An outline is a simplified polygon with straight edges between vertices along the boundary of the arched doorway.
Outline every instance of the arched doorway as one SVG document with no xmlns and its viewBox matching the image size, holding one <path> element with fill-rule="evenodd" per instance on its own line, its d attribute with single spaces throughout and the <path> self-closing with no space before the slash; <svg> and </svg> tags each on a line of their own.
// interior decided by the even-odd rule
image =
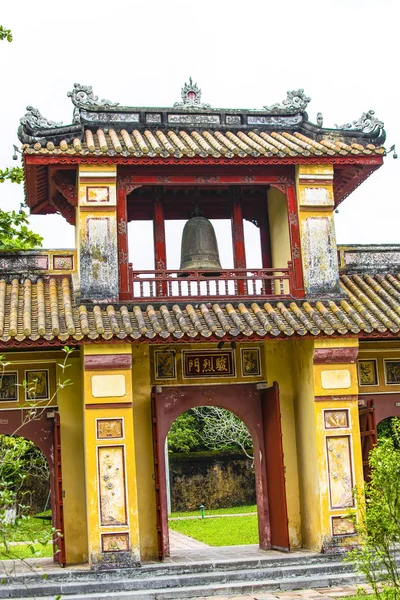
<svg viewBox="0 0 400 600">
<path fill-rule="evenodd" d="M 153 436 L 155 463 L 157 520 L 159 542 L 159 557 L 163 558 L 170 555 L 168 528 L 168 512 L 166 482 L 165 445 L 166 438 L 172 424 L 180 414 L 192 408 L 202 406 L 219 406 L 232 412 L 244 422 L 249 431 L 253 441 L 259 538 L 260 549 L 276 548 L 289 551 L 289 541 L 280 416 L 278 384 L 275 382 L 270 388 L 258 390 L 255 384 L 214 385 L 194 386 L 168 386 L 156 388 L 152 392 Z"/>
<path fill-rule="evenodd" d="M 218 406 L 203 406 L 190 409 L 179 416 L 172 425 L 167 436 L 166 459 L 166 479 L 168 495 L 169 529 L 169 537 L 171 556 L 187 553 L 188 547 L 195 551 L 205 547 L 226 547 L 258 544 L 258 521 L 256 511 L 256 492 L 254 464 L 253 442 L 249 431 L 243 421 L 232 412 Z"/>
<path fill-rule="evenodd" d="M 37 418 L 28 418 L 28 411 L 22 410 L 2 410 L 0 421 L 0 434 L 12 436 L 20 436 L 32 442 L 39 448 L 47 460 L 49 471 L 50 493 L 51 520 L 52 526 L 60 534 L 55 534 L 54 541 L 55 550 L 53 560 L 65 566 L 65 549 L 62 492 L 61 463 L 60 428 L 59 415 L 57 411 L 51 410 L 42 411 Z"/>
</svg>

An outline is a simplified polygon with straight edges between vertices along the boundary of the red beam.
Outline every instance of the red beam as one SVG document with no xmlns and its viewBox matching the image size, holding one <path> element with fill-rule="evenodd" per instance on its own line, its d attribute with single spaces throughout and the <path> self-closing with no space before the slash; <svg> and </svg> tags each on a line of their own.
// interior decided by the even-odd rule
<svg viewBox="0 0 400 600">
<path fill-rule="evenodd" d="M 275 158 L 262 156 L 257 157 L 213 158 L 215 157 L 201 158 L 196 157 L 192 158 L 185 157 L 179 158 L 145 157 L 101 156 L 59 155 L 28 155 L 24 154 L 24 164 L 58 164 L 62 165 L 69 164 L 118 164 L 126 166 L 168 166 L 173 165 L 177 166 L 187 165 L 203 167 L 205 165 L 227 166 L 246 165 L 274 165 L 279 166 L 286 165 L 305 164 L 370 165 L 383 165 L 383 156 L 370 155 L 334 156 L 284 157 Z"/>
</svg>

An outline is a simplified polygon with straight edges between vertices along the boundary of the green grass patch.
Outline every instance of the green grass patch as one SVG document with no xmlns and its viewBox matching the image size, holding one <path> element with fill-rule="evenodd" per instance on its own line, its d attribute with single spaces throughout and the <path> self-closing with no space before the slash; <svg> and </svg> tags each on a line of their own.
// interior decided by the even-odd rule
<svg viewBox="0 0 400 600">
<path fill-rule="evenodd" d="M 211 546 L 226 546 L 256 544 L 258 543 L 258 530 L 257 515 L 250 515 L 242 517 L 225 517 L 209 519 L 174 521 L 169 522 L 169 527 L 174 530 Z"/>
<path fill-rule="evenodd" d="M 46 557 L 52 557 L 54 551 L 52 542 L 45 545 L 39 544 L 15 545 L 9 546 L 9 552 L 6 551 L 3 545 L 0 546 L 0 560 L 10 560 L 35 558 Z"/>
<path fill-rule="evenodd" d="M 257 505 L 249 505 L 247 506 L 239 506 L 226 508 L 212 509 L 205 509 L 205 515 L 230 514 L 235 514 L 246 513 L 257 512 Z M 196 511 L 182 512 L 175 512 L 171 513 L 170 517 L 180 517 L 197 516 L 201 517 L 201 510 L 194 510 Z"/>
<path fill-rule="evenodd" d="M 52 526 L 51 521 L 40 519 L 42 518 L 25 517 L 17 519 L 15 525 L 9 526 L 7 529 L 7 541 L 14 542 L 26 541 L 31 542 L 44 539 L 45 537 L 50 535 Z"/>
</svg>

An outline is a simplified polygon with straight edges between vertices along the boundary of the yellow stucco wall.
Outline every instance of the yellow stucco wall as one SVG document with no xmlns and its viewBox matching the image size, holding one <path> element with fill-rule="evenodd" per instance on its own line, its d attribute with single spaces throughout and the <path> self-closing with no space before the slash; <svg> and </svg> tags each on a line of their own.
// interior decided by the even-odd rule
<svg viewBox="0 0 400 600">
<path fill-rule="evenodd" d="M 134 393 L 133 398 L 133 405 L 136 451 L 137 460 L 136 464 L 138 483 L 137 492 L 138 498 L 140 553 L 142 560 L 157 558 L 158 553 L 157 536 L 153 450 L 152 437 L 150 358 L 150 346 L 142 344 L 132 346 L 132 377 Z"/>
<path fill-rule="evenodd" d="M 69 378 L 73 384 L 60 389 L 58 393 L 58 402 L 60 417 L 61 450 L 62 462 L 62 474 L 64 497 L 64 526 L 67 564 L 87 562 L 88 557 L 85 483 L 84 460 L 83 429 L 82 379 L 81 362 L 80 358 L 71 358 L 67 360 L 70 366 L 64 371 L 57 366 L 57 381 L 62 381 Z"/>
<path fill-rule="evenodd" d="M 313 361 L 314 347 L 313 340 L 292 341 L 292 370 L 297 441 L 297 459 L 299 472 L 302 540 L 303 546 L 315 550 L 320 550 L 321 540 L 319 531 L 320 525 L 320 513 L 321 509 L 319 501 L 319 483 L 317 438 L 315 432 Z"/>
</svg>

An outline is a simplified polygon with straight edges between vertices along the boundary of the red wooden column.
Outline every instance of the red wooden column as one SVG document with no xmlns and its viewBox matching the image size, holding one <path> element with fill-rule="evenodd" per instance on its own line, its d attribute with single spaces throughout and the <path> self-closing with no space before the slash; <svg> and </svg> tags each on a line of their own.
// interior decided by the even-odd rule
<svg viewBox="0 0 400 600">
<path fill-rule="evenodd" d="M 260 240 L 262 263 L 262 269 L 268 269 L 272 267 L 272 260 L 271 247 L 270 236 L 269 223 L 268 208 L 266 205 L 265 210 L 258 220 L 259 227 L 260 233 Z M 271 281 L 266 279 L 265 283 L 264 290 L 266 294 L 271 294 L 272 288 Z"/>
<path fill-rule="evenodd" d="M 119 300 L 124 301 L 131 300 L 132 291 L 130 287 L 130 283 L 128 259 L 129 254 L 128 249 L 128 245 L 127 224 L 128 220 L 127 213 L 127 192 L 126 188 L 122 183 L 117 186 L 117 228 L 118 250 L 119 274 Z"/>
<path fill-rule="evenodd" d="M 241 199 L 241 191 L 240 187 L 231 187 L 232 205 L 232 216 L 231 220 L 232 228 L 233 252 L 234 266 L 235 269 L 246 269 L 246 260 L 243 223 L 243 217 Z M 246 285 L 244 280 L 238 280 L 238 292 L 241 296 L 246 294 Z"/>
<path fill-rule="evenodd" d="M 163 188 L 158 188 L 155 190 L 154 211 L 153 220 L 154 242 L 154 252 L 155 270 L 162 271 L 166 271 L 166 248 L 165 229 L 164 212 L 162 200 L 163 192 Z M 157 295 L 167 295 L 167 284 L 165 280 L 163 283 L 157 286 Z"/>
<path fill-rule="evenodd" d="M 293 279 L 292 283 L 293 287 L 291 291 L 294 296 L 304 297 L 304 285 L 301 252 L 300 232 L 298 216 L 296 193 L 294 181 L 286 185 L 287 207 L 289 226 L 293 272 Z"/>
</svg>

